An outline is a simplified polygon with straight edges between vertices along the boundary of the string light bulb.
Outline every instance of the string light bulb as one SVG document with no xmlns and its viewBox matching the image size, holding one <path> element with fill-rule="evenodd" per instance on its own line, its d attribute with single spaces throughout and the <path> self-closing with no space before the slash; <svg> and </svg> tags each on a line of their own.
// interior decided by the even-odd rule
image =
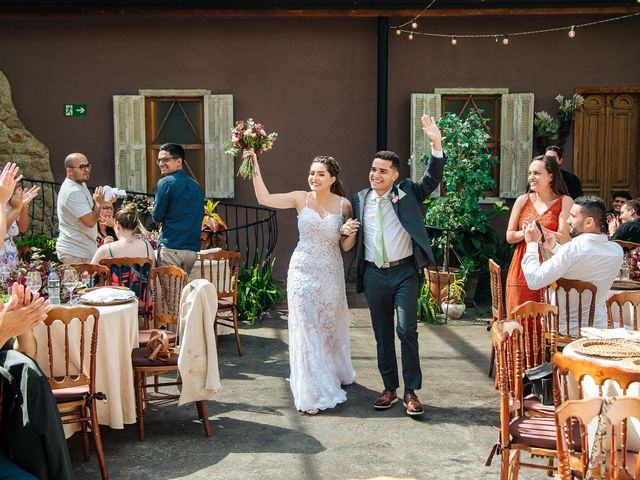
<svg viewBox="0 0 640 480">
<path fill-rule="evenodd" d="M 397 28 L 396 33 L 399 37 L 402 33 L 403 32 L 399 29 L 398 30 Z"/>
<path fill-rule="evenodd" d="M 418 25 L 417 22 L 413 21 L 411 25 L 412 29 L 415 29 L 413 30 L 417 29 Z"/>
<path fill-rule="evenodd" d="M 408 38 L 410 39 L 408 40 L 413 40 L 413 33 L 414 32 L 410 33 Z"/>
<path fill-rule="evenodd" d="M 570 38 L 574 38 L 576 35 L 576 33 L 574 29 L 574 26 L 571 26 L 571 28 L 569 32 L 568 31 L 568 35 Z"/>
<path fill-rule="evenodd" d="M 509 40 L 508 35 L 504 35 L 503 39 L 502 40 L 503 45 L 505 45 L 505 46 L 509 44 Z"/>
<path fill-rule="evenodd" d="M 454 35 L 451 39 L 451 44 L 453 45 L 457 45 L 457 40 L 455 36 Z"/>
</svg>

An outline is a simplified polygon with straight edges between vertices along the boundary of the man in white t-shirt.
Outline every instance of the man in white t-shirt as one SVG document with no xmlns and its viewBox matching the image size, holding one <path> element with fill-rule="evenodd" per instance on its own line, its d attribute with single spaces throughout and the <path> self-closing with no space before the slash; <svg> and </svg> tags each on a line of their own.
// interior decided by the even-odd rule
<svg viewBox="0 0 640 480">
<path fill-rule="evenodd" d="M 528 287 L 533 290 L 544 288 L 560 278 L 585 281 L 593 284 L 597 287 L 595 306 L 594 328 L 607 328 L 606 298 L 614 280 L 618 274 L 623 260 L 623 249 L 614 242 L 609 241 L 607 235 L 602 233 L 606 218 L 604 202 L 599 197 L 589 196 L 577 197 L 571 209 L 568 221 L 571 241 L 560 246 L 556 242 L 554 236 L 545 232 L 544 245 L 553 252 L 553 257 L 541 263 L 538 251 L 538 244 L 542 239 L 534 222 L 528 224 L 524 230 L 524 238 L 527 243 L 521 265 Z M 569 296 L 572 307 L 570 314 L 570 334 L 574 336 L 580 335 L 577 329 L 577 318 L 578 300 L 576 291 L 572 291 Z M 588 319 L 590 297 L 583 300 L 582 319 Z M 565 311 L 560 297 L 560 312 Z"/>
<path fill-rule="evenodd" d="M 104 200 L 103 188 L 98 186 L 92 196 L 85 183 L 90 179 L 91 165 L 86 156 L 80 153 L 72 153 L 65 158 L 65 167 L 67 177 L 61 186 L 57 201 L 57 212 L 59 224 L 59 234 L 56 244 L 56 252 L 59 259 L 63 264 L 82 263 L 89 263 L 97 250 L 97 223 L 99 219 L 101 207 Z"/>
</svg>

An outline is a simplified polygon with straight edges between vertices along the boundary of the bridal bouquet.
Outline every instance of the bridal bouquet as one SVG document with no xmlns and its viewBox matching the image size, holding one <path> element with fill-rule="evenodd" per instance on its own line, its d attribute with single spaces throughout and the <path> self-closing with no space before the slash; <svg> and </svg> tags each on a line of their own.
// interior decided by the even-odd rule
<svg viewBox="0 0 640 480">
<path fill-rule="evenodd" d="M 242 161 L 237 175 L 250 180 L 255 174 L 249 151 L 253 151 L 257 155 L 272 148 L 277 136 L 275 132 L 267 134 L 263 125 L 259 123 L 255 123 L 253 119 L 249 118 L 248 120 L 237 121 L 232 131 L 231 143 L 225 153 L 235 157 L 242 154 Z"/>
</svg>

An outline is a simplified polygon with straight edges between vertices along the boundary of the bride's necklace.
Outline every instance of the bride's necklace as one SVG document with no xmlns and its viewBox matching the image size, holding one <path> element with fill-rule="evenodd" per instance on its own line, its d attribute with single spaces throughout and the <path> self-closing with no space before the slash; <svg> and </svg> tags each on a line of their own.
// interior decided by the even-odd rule
<svg viewBox="0 0 640 480">
<path fill-rule="evenodd" d="M 314 195 L 314 199 L 320 210 L 324 211 L 325 213 L 329 213 L 327 209 L 326 208 L 331 202 L 332 201 L 332 197 L 330 196 L 326 202 L 322 203 L 319 201 L 317 195 Z"/>
</svg>

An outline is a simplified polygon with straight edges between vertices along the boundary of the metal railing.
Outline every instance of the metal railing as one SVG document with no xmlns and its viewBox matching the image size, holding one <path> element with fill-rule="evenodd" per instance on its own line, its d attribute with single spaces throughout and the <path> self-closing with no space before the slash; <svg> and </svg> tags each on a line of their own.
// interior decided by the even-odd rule
<svg viewBox="0 0 640 480">
<path fill-rule="evenodd" d="M 260 261 L 271 261 L 278 237 L 278 228 L 275 209 L 252 205 L 233 204 L 222 201 L 217 206 L 216 211 L 230 228 L 218 230 L 217 234 L 224 237 L 223 249 L 240 251 L 243 261 L 249 266 L 256 266 Z M 35 185 L 40 186 L 40 193 L 31 203 L 29 209 L 30 220 L 28 230 L 22 235 L 45 235 L 52 238 L 56 238 L 58 231 L 58 222 L 56 206 L 57 197 L 61 184 L 56 182 L 28 179 L 22 179 L 20 185 L 25 188 Z M 149 194 L 137 192 L 127 192 L 134 195 L 146 197 L 152 201 L 154 196 Z M 95 187 L 89 187 L 91 191 Z"/>
</svg>

